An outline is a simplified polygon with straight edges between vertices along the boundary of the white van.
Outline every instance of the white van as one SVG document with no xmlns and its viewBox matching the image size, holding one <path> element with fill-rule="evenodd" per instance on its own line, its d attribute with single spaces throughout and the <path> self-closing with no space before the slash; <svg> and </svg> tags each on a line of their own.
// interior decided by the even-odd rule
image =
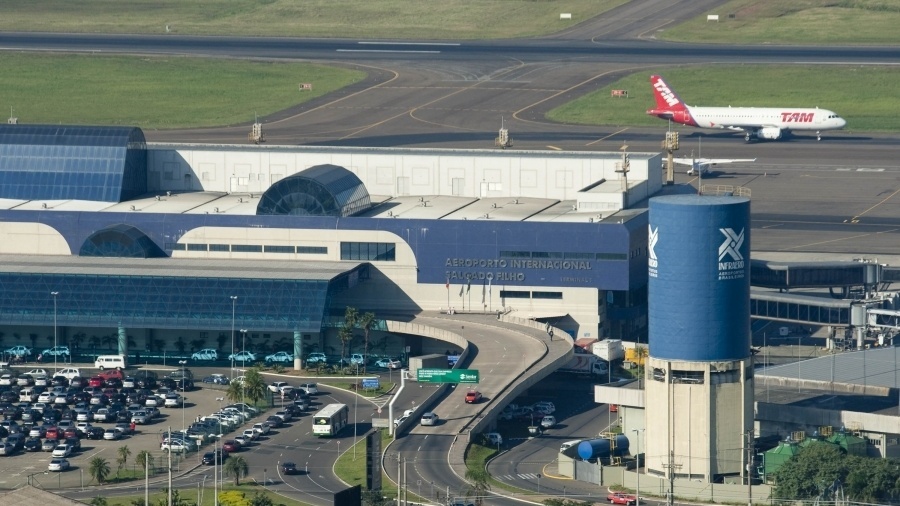
<svg viewBox="0 0 900 506">
<path fill-rule="evenodd" d="M 94 367 L 101 370 L 108 369 L 115 369 L 120 370 L 126 368 L 125 355 L 101 355 L 95 360 Z"/>
<path fill-rule="evenodd" d="M 562 443 L 559 451 L 560 453 L 564 453 L 569 449 L 573 447 L 577 447 L 583 440 L 578 439 L 580 440 L 575 440 L 567 441 Z"/>
</svg>

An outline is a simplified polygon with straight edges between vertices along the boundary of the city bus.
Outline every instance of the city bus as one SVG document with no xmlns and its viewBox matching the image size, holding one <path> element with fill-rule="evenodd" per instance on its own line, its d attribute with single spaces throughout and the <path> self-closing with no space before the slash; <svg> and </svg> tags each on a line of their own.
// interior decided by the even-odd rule
<svg viewBox="0 0 900 506">
<path fill-rule="evenodd" d="M 323 408 L 313 416 L 313 435 L 320 437 L 328 437 L 337 435 L 343 428 L 347 426 L 349 418 L 349 408 L 344 404 L 329 404 Z"/>
</svg>

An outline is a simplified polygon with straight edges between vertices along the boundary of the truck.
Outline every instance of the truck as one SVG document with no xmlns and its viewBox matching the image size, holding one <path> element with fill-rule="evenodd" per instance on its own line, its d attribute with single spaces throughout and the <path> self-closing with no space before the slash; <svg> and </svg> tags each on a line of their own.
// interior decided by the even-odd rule
<svg viewBox="0 0 900 506">
<path fill-rule="evenodd" d="M 606 339 L 592 344 L 592 353 L 608 362 L 625 359 L 625 351 L 621 340 L 617 339 Z"/>
<path fill-rule="evenodd" d="M 584 355 L 576 354 L 566 365 L 557 370 L 561 372 L 580 375 L 599 376 L 607 376 L 609 373 L 609 367 L 607 362 L 597 356 L 591 355 Z"/>
<path fill-rule="evenodd" d="M 577 354 L 592 354 L 592 345 L 599 340 L 592 338 L 580 338 L 574 341 L 574 352 Z"/>
</svg>

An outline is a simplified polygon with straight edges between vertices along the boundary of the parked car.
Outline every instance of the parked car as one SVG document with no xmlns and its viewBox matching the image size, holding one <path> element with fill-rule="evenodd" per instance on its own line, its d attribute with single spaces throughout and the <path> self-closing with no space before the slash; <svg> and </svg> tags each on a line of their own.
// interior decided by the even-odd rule
<svg viewBox="0 0 900 506">
<path fill-rule="evenodd" d="M 70 468 L 70 462 L 65 458 L 53 458 L 48 465 L 48 471 L 55 472 L 64 472 Z"/>
<path fill-rule="evenodd" d="M 70 456 L 73 450 L 71 446 L 67 444 L 59 444 L 54 449 L 52 453 L 52 457 L 58 457 L 62 458 Z"/>
<path fill-rule="evenodd" d="M 101 427 L 92 427 L 83 431 L 83 437 L 90 440 L 100 440 L 105 439 L 104 436 L 105 430 Z"/>
<path fill-rule="evenodd" d="M 171 392 L 166 395 L 164 401 L 164 407 L 179 407 L 183 405 L 182 396 L 176 392 Z"/>
<path fill-rule="evenodd" d="M 54 357 L 52 356 L 61 357 L 66 357 L 70 356 L 70 352 L 68 346 L 56 346 L 51 348 L 46 349 L 41 352 L 44 357 Z"/>
<path fill-rule="evenodd" d="M 214 361 L 218 360 L 218 353 L 216 349 L 202 349 L 192 354 L 191 359 L 201 361 Z"/>
<path fill-rule="evenodd" d="M 56 448 L 57 444 L 56 440 L 46 439 L 42 442 L 40 450 L 46 452 L 51 452 Z"/>
<path fill-rule="evenodd" d="M 389 369 L 402 369 L 402 363 L 398 360 L 394 358 L 385 358 L 377 361 L 375 364 L 377 367 Z"/>
<path fill-rule="evenodd" d="M 222 464 L 224 460 L 229 457 L 228 452 L 222 449 L 216 449 L 218 450 L 207 452 L 204 454 L 201 461 L 205 465 L 213 465 Z"/>
<path fill-rule="evenodd" d="M 230 381 L 229 381 L 228 377 L 223 374 L 214 373 L 210 375 L 203 378 L 203 383 L 211 384 L 228 385 Z"/>
<path fill-rule="evenodd" d="M 107 428 L 103 433 L 103 440 L 119 440 L 122 436 L 122 435 L 118 428 L 113 427 L 111 428 Z"/>
<path fill-rule="evenodd" d="M 277 428 L 281 427 L 284 423 L 284 420 L 278 416 L 272 415 L 266 418 L 266 422 L 270 427 Z"/>
<path fill-rule="evenodd" d="M 228 359 L 243 363 L 250 362 L 254 362 L 257 360 L 255 354 L 251 352 L 247 351 L 242 351 L 229 355 Z"/>
<path fill-rule="evenodd" d="M 363 365 L 367 362 L 363 354 L 357 353 L 353 353 L 350 357 L 350 364 L 353 365 Z"/>
<path fill-rule="evenodd" d="M 261 436 L 262 435 L 266 435 L 270 432 L 271 426 L 267 423 L 255 423 L 252 427 L 253 430 L 259 432 Z"/>
<path fill-rule="evenodd" d="M 7 355 L 23 357 L 30 357 L 32 353 L 32 350 L 23 345 L 18 345 L 7 349 L 3 352 L 7 354 Z"/>
<path fill-rule="evenodd" d="M 325 354 L 320 352 L 313 352 L 308 355 L 306 359 L 307 364 L 327 364 L 327 358 Z"/>
<path fill-rule="evenodd" d="M 265 362 L 270 364 L 273 363 L 283 363 L 281 364 L 293 363 L 294 359 L 293 354 L 285 351 L 281 351 L 265 356 Z"/>
<path fill-rule="evenodd" d="M 237 442 L 232 439 L 231 440 L 227 440 L 222 443 L 222 446 L 225 451 L 231 453 L 237 452 L 241 449 L 241 445 Z"/>
<path fill-rule="evenodd" d="M 24 441 L 24 450 L 28 452 L 33 452 L 40 451 L 42 443 L 40 437 L 30 437 Z"/>
<path fill-rule="evenodd" d="M 55 373 L 55 376 L 60 376 L 64 377 L 70 381 L 75 377 L 81 376 L 80 369 L 76 368 L 65 368 Z"/>
<path fill-rule="evenodd" d="M 465 403 L 479 403 L 482 399 L 482 394 L 478 391 L 473 390 L 469 390 L 465 396 Z"/>
<path fill-rule="evenodd" d="M 282 381 L 274 381 L 268 385 L 268 391 L 275 393 L 281 393 L 283 387 L 290 385 L 286 382 Z"/>
</svg>

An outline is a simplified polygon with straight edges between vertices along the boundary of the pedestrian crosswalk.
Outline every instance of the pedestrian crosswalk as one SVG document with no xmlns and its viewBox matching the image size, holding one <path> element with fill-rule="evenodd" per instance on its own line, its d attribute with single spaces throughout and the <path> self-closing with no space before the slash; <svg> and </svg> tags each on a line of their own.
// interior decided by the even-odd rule
<svg viewBox="0 0 900 506">
<path fill-rule="evenodd" d="M 515 475 L 505 475 L 499 476 L 499 479 L 503 481 L 531 480 L 538 481 L 538 474 L 534 473 L 520 473 Z"/>
</svg>

